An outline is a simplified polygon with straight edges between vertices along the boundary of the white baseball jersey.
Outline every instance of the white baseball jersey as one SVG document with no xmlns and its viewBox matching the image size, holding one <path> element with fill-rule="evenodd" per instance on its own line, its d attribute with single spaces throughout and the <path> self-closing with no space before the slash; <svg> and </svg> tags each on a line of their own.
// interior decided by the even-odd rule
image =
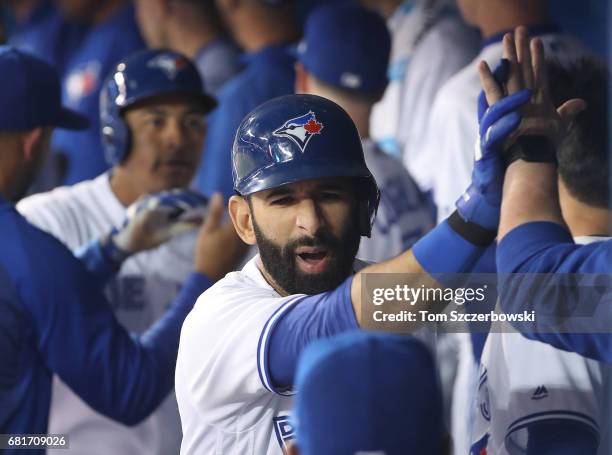
<svg viewBox="0 0 612 455">
<path fill-rule="evenodd" d="M 48 433 L 70 434 L 70 455 L 132 455 L 147 454 L 170 455 L 179 453 L 181 436 L 180 421 L 175 397 L 172 393 L 151 416 L 136 426 L 128 427 L 115 422 L 95 412 L 67 387 L 56 375 L 53 381 Z M 109 284 L 105 290 L 117 318 L 123 326 L 132 332 L 142 333 L 159 318 L 178 293 L 184 281 L 193 269 L 193 253 L 196 232 L 192 232 L 176 238 L 157 249 L 135 255 L 124 263 L 119 273 Z M 125 218 L 126 210 L 112 192 L 107 173 L 95 179 L 26 198 L 17 205 L 18 210 L 33 224 L 56 237 L 72 250 L 77 248 L 121 225 Z M 62 455 L 63 451 L 48 450 L 48 452 Z"/>
<path fill-rule="evenodd" d="M 472 455 L 512 455 L 525 453 L 527 440 L 527 425 L 554 419 L 575 421 L 589 426 L 597 434 L 603 435 L 608 433 L 609 399 L 609 366 L 573 353 L 560 350 L 542 342 L 530 340 L 513 330 L 509 323 L 495 323 L 485 343 L 480 366 L 472 450 Z M 611 447 L 606 442 L 600 445 L 598 453 L 609 455 Z M 587 243 L 603 239 L 589 238 L 576 238 L 576 243 Z"/>
<path fill-rule="evenodd" d="M 259 254 L 247 263 L 241 271 L 232 272 L 203 293 L 186 319 L 182 329 L 176 371 L 175 385 L 183 432 L 181 455 L 281 455 L 286 443 L 293 438 L 293 429 L 288 421 L 292 405 L 291 392 L 274 393 L 267 370 L 267 352 L 270 330 L 278 319 L 305 295 L 280 296 L 265 280 L 258 268 Z"/>
<path fill-rule="evenodd" d="M 392 38 L 392 44 L 388 74 L 389 78 L 389 83 L 380 102 L 375 105 L 372 112 L 370 130 L 374 141 L 386 152 L 396 156 L 401 152 L 401 148 L 397 142 L 403 86 L 405 76 L 415 44 L 426 26 L 428 17 L 425 6 L 425 0 L 405 0 L 397 9 L 387 22 Z"/>
<path fill-rule="evenodd" d="M 429 202 L 408 173 L 398 160 L 384 153 L 370 140 L 364 140 L 363 145 L 366 162 L 376 181 L 381 192 L 381 198 L 377 214 L 370 238 L 362 237 L 359 251 L 357 255 L 360 259 L 370 262 L 380 262 L 395 256 L 407 250 L 417 240 L 433 227 L 433 209 Z"/>
<path fill-rule="evenodd" d="M 456 201 L 467 187 L 470 181 L 474 158 L 474 144 L 478 134 L 477 99 L 481 89 L 477 66 L 480 61 L 484 60 L 493 68 L 499 63 L 503 51 L 501 41 L 496 41 L 485 46 L 475 60 L 448 80 L 438 92 L 432 108 L 426 135 L 422 148 L 422 161 L 415 177 L 423 190 L 431 190 L 438 210 L 438 222 L 446 219 L 454 210 Z M 557 34 L 544 34 L 540 36 L 544 44 L 547 56 L 559 59 L 561 63 L 571 61 L 586 53 L 585 48 L 573 37 Z"/>
<path fill-rule="evenodd" d="M 469 63 L 478 54 L 481 43 L 480 35 L 475 29 L 468 27 L 457 13 L 447 13 L 433 23 L 431 27 L 417 44 L 411 57 L 409 69 L 405 75 L 397 135 L 398 141 L 403 150 L 402 158 L 404 165 L 422 188 L 427 186 L 419 180 L 421 175 L 428 175 L 430 163 L 423 159 L 423 143 L 426 138 L 426 129 L 431 110 L 436 94 L 446 81 Z"/>
</svg>

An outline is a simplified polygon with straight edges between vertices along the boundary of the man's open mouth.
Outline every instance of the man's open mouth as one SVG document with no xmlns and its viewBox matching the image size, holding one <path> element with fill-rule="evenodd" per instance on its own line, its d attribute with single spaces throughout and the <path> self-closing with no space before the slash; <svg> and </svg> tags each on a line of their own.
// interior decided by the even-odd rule
<svg viewBox="0 0 612 455">
<path fill-rule="evenodd" d="M 323 247 L 311 247 L 303 246 L 296 249 L 297 260 L 296 262 L 299 269 L 303 272 L 309 274 L 315 274 L 322 273 L 327 267 L 330 261 L 331 257 L 329 250 Z"/>
</svg>

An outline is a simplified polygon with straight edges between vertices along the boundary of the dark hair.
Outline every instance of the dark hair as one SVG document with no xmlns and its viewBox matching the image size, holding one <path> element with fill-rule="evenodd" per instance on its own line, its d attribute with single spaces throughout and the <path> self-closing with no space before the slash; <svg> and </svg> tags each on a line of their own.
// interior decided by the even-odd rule
<svg viewBox="0 0 612 455">
<path fill-rule="evenodd" d="M 569 65 L 563 66 L 557 62 L 548 62 L 549 85 L 552 98 L 556 107 L 568 100 L 578 98 L 585 100 L 588 107 L 576 117 L 569 130 L 567 137 L 559 147 L 557 152 L 559 173 L 570 194 L 583 203 L 606 209 L 609 205 L 609 140 L 608 136 L 609 116 L 608 107 L 609 73 L 607 66 L 594 58 L 584 58 Z"/>
</svg>

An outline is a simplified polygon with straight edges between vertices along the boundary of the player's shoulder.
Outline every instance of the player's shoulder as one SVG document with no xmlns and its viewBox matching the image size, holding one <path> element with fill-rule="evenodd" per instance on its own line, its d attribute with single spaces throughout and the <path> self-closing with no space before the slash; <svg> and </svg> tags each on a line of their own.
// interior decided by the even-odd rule
<svg viewBox="0 0 612 455">
<path fill-rule="evenodd" d="M 41 217 L 59 219 L 67 217 L 71 217 L 75 220 L 82 217 L 87 213 L 92 197 L 96 192 L 99 185 L 98 179 L 81 182 L 71 186 L 65 186 L 59 187 L 47 192 L 35 194 L 20 201 L 17 205 L 18 211 L 36 224 L 37 219 Z"/>
<path fill-rule="evenodd" d="M 100 177 L 95 179 L 83 181 L 74 185 L 62 186 L 46 192 L 34 194 L 23 199 L 17 204 L 17 208 L 21 213 L 42 208 L 43 207 L 51 206 L 60 208 L 63 207 L 69 207 L 79 203 L 79 201 L 95 193 L 100 185 Z"/>
<path fill-rule="evenodd" d="M 465 24 L 465 23 L 458 14 L 446 14 L 435 22 L 435 23 L 425 34 L 417 51 L 421 48 L 429 52 L 435 49 L 440 50 L 452 49 L 458 52 L 469 52 L 471 55 L 477 53 L 481 43 L 481 38 L 477 30 Z"/>
<path fill-rule="evenodd" d="M 248 305 L 255 302 L 260 299 L 281 298 L 276 291 L 271 288 L 262 286 L 262 284 L 248 271 L 243 270 L 231 272 L 208 289 L 199 297 L 194 309 L 216 307 L 223 308 L 227 308 L 231 306 L 237 306 Z"/>
<path fill-rule="evenodd" d="M 282 297 L 271 287 L 267 284 L 259 271 L 255 262 L 258 258 L 254 258 L 246 264 L 242 270 L 231 272 L 205 291 L 197 300 L 184 325 L 184 332 L 193 329 L 200 331 L 205 327 L 209 330 L 215 330 L 222 325 L 226 326 L 247 318 L 258 319 L 258 315 L 265 318 L 278 307 L 282 306 L 289 297 Z"/>
<path fill-rule="evenodd" d="M 0 218 L 0 236 L 3 242 L 2 248 L 3 254 L 1 259 L 7 261 L 8 267 L 22 272 L 22 278 L 29 280 L 35 279 L 40 281 L 49 279 L 53 281 L 59 280 L 67 274 L 63 272 L 74 270 L 77 261 L 69 250 L 57 239 L 43 230 L 33 225 L 14 209 Z M 6 222 L 9 218 L 11 222 Z"/>
<path fill-rule="evenodd" d="M 409 173 L 400 161 L 396 158 L 382 151 L 373 141 L 368 140 L 363 142 L 365 160 L 368 167 L 379 184 L 384 180 L 388 180 L 391 178 L 401 177 L 411 184 L 413 180 Z"/>
</svg>

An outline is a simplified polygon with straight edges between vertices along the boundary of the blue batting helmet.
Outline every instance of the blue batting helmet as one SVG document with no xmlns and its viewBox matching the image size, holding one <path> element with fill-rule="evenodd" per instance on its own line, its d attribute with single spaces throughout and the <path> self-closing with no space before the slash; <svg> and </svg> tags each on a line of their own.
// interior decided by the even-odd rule
<svg viewBox="0 0 612 455">
<path fill-rule="evenodd" d="M 349 177 L 364 180 L 360 186 L 360 226 L 362 235 L 369 236 L 377 209 L 380 195 L 375 179 L 367 167 L 359 134 L 350 116 L 339 106 L 330 100 L 314 95 L 288 95 L 279 97 L 262 104 L 245 117 L 239 127 L 234 140 L 232 154 L 234 190 L 243 196 L 295 182 L 328 177 Z"/>
<path fill-rule="evenodd" d="M 216 106 L 216 100 L 205 92 L 202 80 L 196 67 L 188 58 L 181 54 L 170 50 L 147 50 L 135 54 L 121 61 L 105 81 L 100 94 L 100 113 L 102 140 L 105 150 L 106 159 L 111 166 L 123 160 L 129 151 L 129 130 L 123 118 L 124 111 L 135 104 L 150 98 L 170 94 L 180 94 L 201 105 L 206 114 Z"/>
</svg>

